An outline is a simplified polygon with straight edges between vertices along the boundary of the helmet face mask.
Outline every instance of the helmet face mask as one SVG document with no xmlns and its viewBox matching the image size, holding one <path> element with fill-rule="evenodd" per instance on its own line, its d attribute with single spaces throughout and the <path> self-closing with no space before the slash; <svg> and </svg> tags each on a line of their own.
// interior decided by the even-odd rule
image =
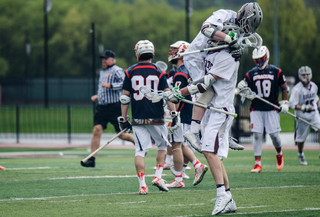
<svg viewBox="0 0 320 217">
<path fill-rule="evenodd" d="M 258 49 L 254 49 L 252 55 L 253 60 L 256 66 L 261 70 L 265 69 L 268 65 L 268 62 L 270 57 L 270 53 L 267 47 L 266 46 L 262 46 Z"/>
<path fill-rule="evenodd" d="M 252 3 L 247 3 L 243 5 L 237 13 L 237 23 L 240 27 L 245 33 L 252 33 L 256 32 L 262 21 L 263 17 L 262 11 L 258 3 L 254 2 Z"/>
<path fill-rule="evenodd" d="M 170 46 L 168 54 L 168 62 L 171 62 L 172 64 L 176 64 L 178 59 L 182 59 L 184 57 L 176 57 L 177 55 L 182 53 L 186 51 L 189 45 L 189 43 L 184 41 L 178 41 L 171 45 Z"/>
<path fill-rule="evenodd" d="M 298 71 L 299 79 L 300 79 L 302 83 L 307 84 L 309 84 L 312 78 L 312 71 L 310 67 L 306 66 L 301 66 L 303 67 L 300 67 Z"/>
<path fill-rule="evenodd" d="M 134 50 L 135 52 L 135 56 L 136 56 L 138 61 L 139 61 L 139 57 L 143 54 L 150 53 L 154 56 L 154 51 L 155 51 L 153 43 L 148 40 L 140 40 L 135 46 Z"/>
</svg>

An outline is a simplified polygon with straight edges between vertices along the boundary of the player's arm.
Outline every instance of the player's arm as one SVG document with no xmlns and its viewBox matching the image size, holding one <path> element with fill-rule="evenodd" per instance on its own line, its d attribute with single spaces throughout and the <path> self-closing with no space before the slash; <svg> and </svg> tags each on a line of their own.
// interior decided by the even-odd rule
<svg viewBox="0 0 320 217">
<path fill-rule="evenodd" d="M 228 35 L 219 30 L 217 26 L 213 24 L 208 22 L 204 22 L 201 28 L 201 33 L 207 37 L 211 39 L 213 39 L 217 41 L 224 41 L 228 43 L 230 43 L 235 39 L 233 39 Z"/>
<path fill-rule="evenodd" d="M 94 102 L 98 100 L 98 95 L 93 95 L 92 97 L 91 95 L 91 100 Z"/>
</svg>

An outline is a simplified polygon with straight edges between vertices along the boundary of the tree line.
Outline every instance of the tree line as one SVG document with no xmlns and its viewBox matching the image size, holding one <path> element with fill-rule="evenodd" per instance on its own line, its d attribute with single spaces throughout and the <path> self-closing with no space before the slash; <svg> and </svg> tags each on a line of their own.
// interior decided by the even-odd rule
<svg viewBox="0 0 320 217">
<path fill-rule="evenodd" d="M 178 9 L 178 5 L 183 5 L 183 1 L 157 0 L 78 0 L 58 1 L 52 0 L 52 8 L 48 14 L 48 23 L 49 77 L 91 77 L 92 60 L 91 45 L 92 40 L 90 30 L 93 22 L 95 26 L 95 38 L 96 56 L 99 57 L 99 50 L 110 49 L 116 52 L 117 64 L 125 69 L 136 62 L 133 49 L 136 42 L 142 39 L 147 39 L 153 42 L 155 46 L 155 61 L 161 60 L 167 62 L 168 46 L 178 40 L 186 40 L 186 15 L 185 8 Z M 44 0 L 11 0 L 9 1 L 0 1 L 0 78 L 44 77 Z M 307 4 L 302 0 L 278 0 L 278 36 L 280 52 L 279 60 L 281 68 L 286 76 L 295 76 L 299 67 L 303 65 L 308 65 L 316 72 L 317 62 L 320 55 L 320 45 L 318 40 L 320 13 L 318 4 Z M 270 63 L 273 64 L 274 26 L 274 1 L 266 0 L 257 0 L 263 11 L 263 21 L 257 32 L 262 36 L 264 43 L 270 50 Z M 194 7 L 190 22 L 190 36 L 191 40 L 197 35 L 204 20 L 221 7 L 207 7 L 199 9 Z M 240 67 L 240 78 L 250 69 L 254 66 L 251 56 L 252 49 L 249 49 L 247 54 L 242 57 Z M 243 3 L 239 5 L 231 4 L 224 7 L 226 9 L 238 10 Z M 31 46 L 31 52 L 27 56 L 25 46 L 28 41 Z M 94 66 L 98 69 L 101 64 L 98 57 Z M 320 77 L 313 73 L 314 81 L 320 82 Z M 194 0 L 194 6 L 199 5 L 198 1 Z M 223 1 L 217 1 L 221 6 Z"/>
</svg>

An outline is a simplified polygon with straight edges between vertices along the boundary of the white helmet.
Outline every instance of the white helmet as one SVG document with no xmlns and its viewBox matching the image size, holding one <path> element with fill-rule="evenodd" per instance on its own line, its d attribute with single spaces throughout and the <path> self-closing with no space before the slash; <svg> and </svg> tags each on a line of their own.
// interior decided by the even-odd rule
<svg viewBox="0 0 320 217">
<path fill-rule="evenodd" d="M 135 52 L 135 57 L 136 55 L 138 62 L 139 60 L 139 58 L 141 54 L 150 53 L 152 53 L 154 56 L 154 47 L 153 43 L 148 40 L 140 40 L 140 41 L 136 43 L 134 50 Z"/>
<path fill-rule="evenodd" d="M 177 59 L 181 59 L 184 57 L 176 57 L 177 55 L 182 53 L 186 51 L 189 45 L 189 43 L 185 41 L 178 41 L 173 44 L 171 44 L 169 49 L 168 56 L 168 62 L 172 62 L 171 61 L 176 59 L 179 60 Z"/>
<path fill-rule="evenodd" d="M 258 50 L 256 47 L 253 51 L 252 56 L 253 60 L 258 68 L 261 70 L 265 69 L 265 68 L 268 64 L 269 59 L 270 55 L 268 48 L 265 46 L 261 46 Z"/>
<path fill-rule="evenodd" d="M 252 33 L 256 32 L 256 31 L 260 25 L 263 19 L 263 14 L 261 9 L 258 3 L 254 2 L 252 3 L 247 3 L 243 5 L 237 13 L 237 21 L 239 26 L 247 33 Z"/>
<path fill-rule="evenodd" d="M 303 83 L 307 84 L 311 81 L 312 75 L 312 71 L 310 67 L 307 66 L 303 66 L 299 68 L 298 73 L 299 78 Z"/>
</svg>

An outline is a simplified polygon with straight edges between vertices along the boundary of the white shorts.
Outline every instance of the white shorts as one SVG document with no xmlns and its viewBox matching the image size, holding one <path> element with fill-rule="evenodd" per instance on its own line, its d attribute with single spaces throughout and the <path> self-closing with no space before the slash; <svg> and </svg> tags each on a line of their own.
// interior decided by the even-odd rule
<svg viewBox="0 0 320 217">
<path fill-rule="evenodd" d="M 191 146 L 189 142 L 185 140 L 186 139 L 182 136 L 189 130 L 190 130 L 191 125 L 189 124 L 183 123 L 182 122 L 180 126 L 173 134 L 169 134 L 169 138 L 170 142 L 182 142 L 183 145 L 187 146 L 192 149 L 193 152 L 196 150 Z"/>
<path fill-rule="evenodd" d="M 168 136 L 167 128 L 163 125 L 135 125 L 137 126 L 132 126 L 135 144 L 135 156 L 142 156 L 144 157 L 146 152 L 148 152 L 148 150 L 152 148 L 152 145 L 151 136 L 155 142 L 155 144 L 158 148 L 158 150 L 167 150 L 167 146 L 171 146 L 169 142 L 168 143 L 167 134 Z"/>
<path fill-rule="evenodd" d="M 202 131 L 202 151 L 212 152 L 217 154 L 221 158 L 227 158 L 228 154 L 229 146 L 229 133 L 234 117 L 218 112 L 210 110 L 207 110 L 203 119 L 202 124 L 203 122 Z M 231 107 L 227 107 L 227 111 L 233 113 L 236 111 L 232 105 Z"/>
<path fill-rule="evenodd" d="M 309 133 L 309 131 L 310 125 L 305 123 L 301 121 L 296 119 L 295 139 L 295 142 L 305 142 L 306 139 Z M 320 117 L 317 115 L 316 115 L 311 119 L 303 119 L 305 120 L 316 126 L 320 128 Z M 318 129 L 314 127 L 310 126 L 316 131 L 318 131 Z"/>
<path fill-rule="evenodd" d="M 281 130 L 280 123 L 280 117 L 278 112 L 276 111 L 252 111 L 250 112 L 251 132 L 263 133 L 265 128 L 267 134 L 269 134 L 282 131 Z"/>
</svg>

